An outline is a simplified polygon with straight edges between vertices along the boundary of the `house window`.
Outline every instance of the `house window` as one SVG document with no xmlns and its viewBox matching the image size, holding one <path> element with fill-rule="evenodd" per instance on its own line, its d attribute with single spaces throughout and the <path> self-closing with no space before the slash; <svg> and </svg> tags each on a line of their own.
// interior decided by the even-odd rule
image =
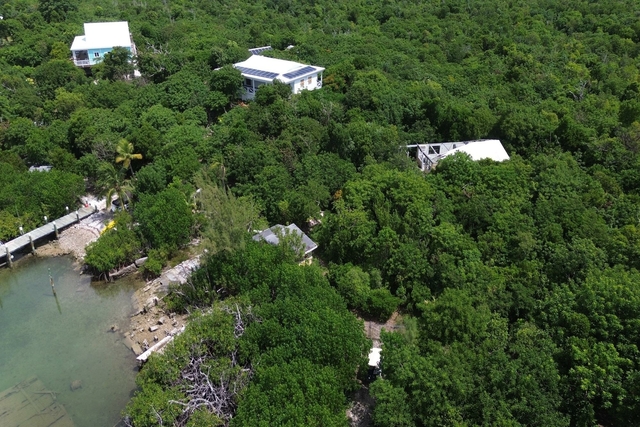
<svg viewBox="0 0 640 427">
<path fill-rule="evenodd" d="M 308 78 L 308 85 L 312 85 L 313 78 L 314 77 L 310 76 Z"/>
<path fill-rule="evenodd" d="M 100 57 L 100 53 L 98 52 L 94 52 L 94 57 Z"/>
<path fill-rule="evenodd" d="M 300 81 L 300 87 L 304 87 L 305 85 L 305 81 L 306 80 L 302 79 Z"/>
<path fill-rule="evenodd" d="M 245 80 L 244 85 L 247 86 L 253 86 L 253 83 L 251 79 L 245 78 Z"/>
</svg>

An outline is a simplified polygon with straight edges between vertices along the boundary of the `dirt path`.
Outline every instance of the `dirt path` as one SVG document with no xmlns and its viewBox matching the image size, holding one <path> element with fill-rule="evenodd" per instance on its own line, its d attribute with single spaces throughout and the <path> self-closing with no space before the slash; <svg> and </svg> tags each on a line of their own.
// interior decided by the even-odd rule
<svg viewBox="0 0 640 427">
<path fill-rule="evenodd" d="M 388 322 L 383 323 L 372 321 L 364 320 L 364 327 L 367 338 L 371 339 L 373 343 L 373 347 L 381 347 L 380 334 L 382 330 L 390 332 L 397 331 L 403 327 L 399 324 L 401 317 L 397 311 L 392 314 L 392 316 L 386 321 Z"/>
<path fill-rule="evenodd" d="M 353 394 L 350 406 L 346 413 L 349 423 L 351 427 L 370 427 L 372 424 L 372 412 L 375 402 L 369 393 L 368 382 L 361 384 L 361 388 Z M 377 348 L 381 347 L 380 333 L 383 330 L 390 332 L 398 331 L 404 327 L 401 324 L 401 316 L 396 310 L 392 315 L 385 323 L 364 320 L 364 326 L 365 334 L 372 342 L 372 347 Z"/>
</svg>

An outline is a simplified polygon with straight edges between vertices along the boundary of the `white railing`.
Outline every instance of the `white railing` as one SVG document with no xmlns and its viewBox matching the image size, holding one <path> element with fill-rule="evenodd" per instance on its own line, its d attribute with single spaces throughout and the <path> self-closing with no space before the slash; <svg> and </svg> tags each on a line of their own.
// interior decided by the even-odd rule
<svg viewBox="0 0 640 427">
<path fill-rule="evenodd" d="M 89 59 L 85 60 L 78 60 L 74 59 L 74 64 L 77 66 L 87 66 L 91 65 Z"/>
<path fill-rule="evenodd" d="M 322 82 L 323 81 L 319 80 L 317 82 L 317 88 L 322 88 Z"/>
</svg>

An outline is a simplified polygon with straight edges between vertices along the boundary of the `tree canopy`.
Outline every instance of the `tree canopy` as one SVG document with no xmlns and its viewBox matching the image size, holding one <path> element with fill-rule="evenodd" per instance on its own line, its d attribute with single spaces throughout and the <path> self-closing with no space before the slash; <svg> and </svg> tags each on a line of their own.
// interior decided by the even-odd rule
<svg viewBox="0 0 640 427">
<path fill-rule="evenodd" d="M 169 425 L 345 425 L 344 411 L 366 353 L 357 316 L 383 321 L 396 311 L 402 320 L 396 332 L 382 335 L 382 378 L 372 384 L 374 426 L 478 425 L 633 426 L 638 424 L 637 274 L 639 269 L 640 137 L 640 3 L 631 0 L 587 2 L 477 0 L 350 2 L 341 0 L 224 2 L 9 0 L 1 4 L 0 35 L 0 240 L 9 239 L 60 213 L 86 191 L 129 197 L 129 211 L 88 250 L 87 260 L 100 274 L 149 254 L 153 272 L 192 238 L 204 240 L 212 255 L 189 284 L 170 297 L 175 309 L 213 311 L 173 350 L 177 363 L 152 362 L 141 371 L 141 392 L 128 411 L 134 426 L 159 424 L 153 407 Z M 249 48 L 272 45 L 263 55 L 324 67 L 321 89 L 294 94 L 282 83 L 262 84 L 253 102 L 239 102 L 242 74 L 231 65 L 249 57 Z M 137 49 L 135 58 L 117 48 L 98 66 L 84 71 L 70 63 L 68 47 L 85 22 L 128 20 Z M 244 390 L 226 401 L 228 412 L 181 410 L 190 401 L 187 384 L 177 379 L 192 349 L 201 355 L 207 369 L 224 371 Z M 474 161 L 462 154 L 446 157 L 425 176 L 407 155 L 407 144 L 499 138 L 512 158 L 506 162 Z M 298 267 L 285 247 L 273 248 L 250 241 L 250 235 L 275 224 L 296 224 L 318 243 L 316 266 Z M 256 315 L 239 339 L 230 336 L 236 304 Z M 51 173 L 29 173 L 28 166 L 52 165 Z"/>
</svg>

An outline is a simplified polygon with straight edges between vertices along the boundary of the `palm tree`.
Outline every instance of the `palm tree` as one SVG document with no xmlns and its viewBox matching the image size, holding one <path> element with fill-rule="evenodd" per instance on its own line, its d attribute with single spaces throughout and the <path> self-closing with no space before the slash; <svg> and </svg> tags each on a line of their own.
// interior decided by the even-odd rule
<svg viewBox="0 0 640 427">
<path fill-rule="evenodd" d="M 110 162 L 103 162 L 98 169 L 98 175 L 97 186 L 101 196 L 106 197 L 107 203 L 107 207 L 111 204 L 112 196 L 117 196 L 121 202 L 120 205 L 121 209 L 124 209 L 124 205 L 129 202 L 131 198 L 130 196 L 133 190 L 129 180 L 125 178 L 125 169 L 116 169 Z"/>
<path fill-rule="evenodd" d="M 141 159 L 143 158 L 142 154 L 134 153 L 134 148 L 133 144 L 125 139 L 120 139 L 116 146 L 116 150 L 117 154 L 115 161 L 118 163 L 122 162 L 125 169 L 129 168 L 133 176 L 134 175 L 133 171 L 131 167 L 131 161 L 137 159 Z"/>
</svg>

